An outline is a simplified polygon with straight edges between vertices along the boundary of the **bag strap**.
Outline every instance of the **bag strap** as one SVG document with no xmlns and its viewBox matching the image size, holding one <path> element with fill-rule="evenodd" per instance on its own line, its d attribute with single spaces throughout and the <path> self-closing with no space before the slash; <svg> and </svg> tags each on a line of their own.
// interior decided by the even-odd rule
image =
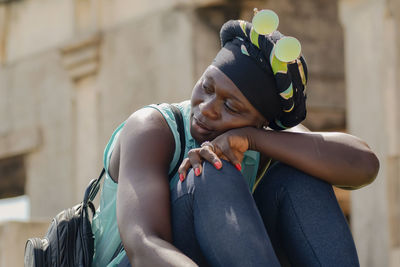
<svg viewBox="0 0 400 267">
<path fill-rule="evenodd" d="M 109 263 L 113 261 L 119 254 L 120 252 L 124 250 L 124 246 L 123 246 L 122 242 L 120 242 L 113 255 L 109 261 Z"/>
<path fill-rule="evenodd" d="M 179 109 L 175 106 L 171 104 L 170 103 L 170 107 L 174 115 L 176 123 L 177 123 L 177 128 L 179 133 L 181 146 L 180 155 L 179 159 L 177 163 L 174 168 L 169 175 L 169 181 L 171 181 L 175 174 L 178 170 L 181 163 L 183 159 L 186 145 L 185 142 L 185 135 L 183 118 L 181 113 Z"/>
<path fill-rule="evenodd" d="M 105 168 L 103 168 L 98 178 L 96 179 L 92 179 L 87 188 L 85 191 L 83 202 L 84 207 L 88 206 L 88 202 L 92 202 L 96 196 L 99 190 L 100 186 L 101 179 L 102 179 L 105 173 Z"/>
</svg>

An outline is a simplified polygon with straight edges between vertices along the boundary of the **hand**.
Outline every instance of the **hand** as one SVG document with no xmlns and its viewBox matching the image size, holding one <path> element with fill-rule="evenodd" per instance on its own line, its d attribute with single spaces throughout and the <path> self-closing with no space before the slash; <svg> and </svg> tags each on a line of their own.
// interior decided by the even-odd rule
<svg viewBox="0 0 400 267">
<path fill-rule="evenodd" d="M 202 171 L 202 162 L 205 160 L 213 164 L 215 168 L 220 169 L 222 168 L 222 163 L 221 159 L 228 161 L 234 165 L 240 172 L 241 168 L 241 163 L 245 153 L 249 148 L 248 127 L 244 128 L 232 129 L 220 135 L 210 142 L 204 142 L 200 148 L 191 149 L 188 153 L 188 157 L 183 160 L 178 170 L 180 180 L 183 181 L 186 177 L 187 171 L 191 168 L 193 168 L 196 176 L 200 175 Z"/>
</svg>

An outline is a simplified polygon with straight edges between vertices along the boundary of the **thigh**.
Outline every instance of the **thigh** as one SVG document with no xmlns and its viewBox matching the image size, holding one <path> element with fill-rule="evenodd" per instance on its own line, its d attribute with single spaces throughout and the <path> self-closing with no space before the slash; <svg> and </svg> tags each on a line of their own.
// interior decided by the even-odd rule
<svg viewBox="0 0 400 267">
<path fill-rule="evenodd" d="M 350 230 L 336 199 L 331 185 L 321 180 L 315 178 L 287 165 L 276 162 L 266 174 L 254 193 L 255 200 L 276 252 L 282 262 L 289 262 L 293 265 L 298 266 L 358 266 L 358 259 L 356 250 Z"/>
</svg>

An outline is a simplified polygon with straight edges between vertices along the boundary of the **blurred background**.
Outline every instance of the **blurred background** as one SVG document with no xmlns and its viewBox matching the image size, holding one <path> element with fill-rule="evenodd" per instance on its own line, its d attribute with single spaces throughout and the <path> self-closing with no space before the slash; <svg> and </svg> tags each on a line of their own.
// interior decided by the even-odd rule
<svg viewBox="0 0 400 267">
<path fill-rule="evenodd" d="M 305 125 L 316 131 L 342 131 L 357 135 L 366 141 L 378 155 L 381 165 L 379 175 L 373 184 L 356 191 L 336 191 L 341 206 L 351 226 L 358 250 L 361 266 L 400 266 L 400 114 L 398 104 L 400 97 L 400 0 L 247 0 L 156 0 L 150 1 L 128 0 L 0 0 L 0 267 L 22 266 L 26 238 L 44 235 L 51 219 L 60 211 L 81 201 L 84 190 L 90 179 L 96 178 L 102 167 L 102 152 L 113 130 L 133 112 L 148 103 L 178 102 L 189 98 L 194 84 L 219 50 L 219 29 L 227 19 L 239 19 L 252 20 L 254 7 L 272 9 L 280 16 L 279 31 L 299 39 L 309 66 L 308 115 Z"/>
</svg>

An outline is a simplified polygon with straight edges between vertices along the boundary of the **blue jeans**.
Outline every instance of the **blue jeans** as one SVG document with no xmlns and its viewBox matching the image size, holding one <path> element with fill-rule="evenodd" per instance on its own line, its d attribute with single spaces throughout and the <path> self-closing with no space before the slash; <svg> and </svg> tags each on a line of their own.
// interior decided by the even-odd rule
<svg viewBox="0 0 400 267">
<path fill-rule="evenodd" d="M 331 185 L 282 163 L 275 163 L 268 171 L 252 196 L 241 173 L 227 162 L 223 162 L 223 169 L 217 170 L 209 163 L 204 163 L 202 175 L 197 178 L 191 170 L 183 183 L 179 183 L 171 192 L 172 222 L 174 245 L 201 266 L 278 266 L 282 265 L 305 266 L 359 266 L 357 253 L 348 225 L 338 204 Z"/>
</svg>

